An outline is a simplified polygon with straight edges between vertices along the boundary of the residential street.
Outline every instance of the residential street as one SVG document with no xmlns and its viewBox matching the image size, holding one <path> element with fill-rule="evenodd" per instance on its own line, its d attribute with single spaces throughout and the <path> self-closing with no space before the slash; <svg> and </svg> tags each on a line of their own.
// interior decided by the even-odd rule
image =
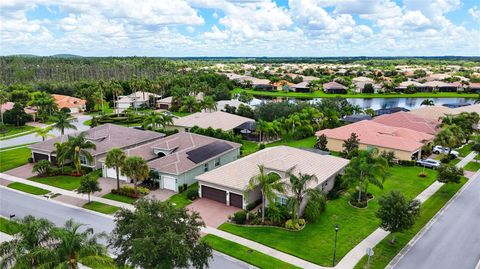
<svg viewBox="0 0 480 269">
<path fill-rule="evenodd" d="M 426 268 L 444 269 L 459 268 L 466 269 L 475 268 L 480 258 L 480 229 L 479 225 L 480 221 L 480 176 L 473 180 L 464 191 L 457 198 L 443 213 L 405 255 L 393 268 L 404 269 L 409 269 L 414 268 L 419 269 Z"/>
<path fill-rule="evenodd" d="M 89 223 L 92 228 L 97 232 L 103 232 L 110 233 L 114 226 L 113 219 L 102 215 L 93 213 L 77 208 L 65 206 L 61 204 L 49 201 L 43 199 L 39 199 L 2 188 L 0 188 L 0 215 L 7 217 L 11 214 L 15 214 L 18 219 L 26 215 L 32 215 L 38 217 L 43 217 L 48 219 L 57 225 L 63 225 L 65 221 L 71 218 L 80 223 Z M 249 265 L 214 251 L 214 257 L 210 264 L 211 268 L 226 268 L 233 269 L 250 268 Z"/>
<path fill-rule="evenodd" d="M 38 142 L 42 141 L 42 137 L 36 137 L 34 132 L 26 135 L 17 137 L 10 139 L 0 141 L 0 148 L 16 146 L 16 145 L 20 145 L 28 143 Z M 74 132 L 87 130 L 91 127 L 84 125 L 84 122 L 92 118 L 90 117 L 92 116 L 84 115 L 78 115 L 77 118 L 78 121 L 73 123 L 77 128 L 77 130 L 71 129 L 67 129 L 65 130 L 65 134 L 75 133 Z M 55 135 L 53 136 L 59 136 L 60 132 L 57 130 L 53 130 L 48 133 Z"/>
</svg>

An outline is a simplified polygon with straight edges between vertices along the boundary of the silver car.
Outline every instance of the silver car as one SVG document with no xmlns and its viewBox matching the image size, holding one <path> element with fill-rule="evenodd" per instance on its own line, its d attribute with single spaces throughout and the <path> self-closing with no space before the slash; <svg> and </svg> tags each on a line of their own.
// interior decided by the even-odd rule
<svg viewBox="0 0 480 269">
<path fill-rule="evenodd" d="M 418 166 L 423 166 L 429 168 L 435 169 L 439 167 L 441 163 L 440 162 L 440 161 L 432 159 L 422 159 L 424 160 L 419 160 L 416 162 Z"/>
</svg>

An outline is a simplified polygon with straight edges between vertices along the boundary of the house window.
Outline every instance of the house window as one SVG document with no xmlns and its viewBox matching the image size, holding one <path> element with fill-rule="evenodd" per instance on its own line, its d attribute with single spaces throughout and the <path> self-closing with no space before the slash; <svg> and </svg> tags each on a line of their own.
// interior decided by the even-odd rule
<svg viewBox="0 0 480 269">
<path fill-rule="evenodd" d="M 220 165 L 220 158 L 216 158 L 218 159 L 215 159 L 215 167 L 221 166 Z"/>
<path fill-rule="evenodd" d="M 80 158 L 80 163 L 84 165 L 88 165 L 89 164 L 87 158 L 85 156 L 81 155 Z"/>
<path fill-rule="evenodd" d="M 209 170 L 208 163 L 205 163 L 204 166 L 204 172 L 207 172 Z"/>
<path fill-rule="evenodd" d="M 277 203 L 281 204 L 282 205 L 286 205 L 288 201 L 286 200 L 288 199 L 282 196 L 277 196 Z"/>
</svg>

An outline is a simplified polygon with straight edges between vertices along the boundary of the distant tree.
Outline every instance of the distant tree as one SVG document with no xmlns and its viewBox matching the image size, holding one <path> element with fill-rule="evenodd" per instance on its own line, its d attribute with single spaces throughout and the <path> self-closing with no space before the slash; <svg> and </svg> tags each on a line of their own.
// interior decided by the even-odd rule
<svg viewBox="0 0 480 269">
<path fill-rule="evenodd" d="M 10 94 L 4 90 L 0 90 L 0 107 L 1 107 L 10 100 Z M 0 109 L 0 113 L 1 123 L 4 123 L 3 113 L 3 109 Z"/>
<path fill-rule="evenodd" d="M 241 91 L 239 95 L 238 96 L 238 100 L 240 101 L 248 104 L 249 103 L 253 100 L 254 96 L 252 94 L 248 93 L 245 91 Z"/>
<path fill-rule="evenodd" d="M 323 151 L 329 151 L 327 147 L 328 141 L 326 135 L 323 134 L 318 137 L 316 142 L 315 147 L 316 148 Z"/>
<path fill-rule="evenodd" d="M 415 85 L 411 84 L 407 86 L 405 90 L 405 93 L 410 94 L 416 93 L 417 89 L 417 87 Z"/>
<path fill-rule="evenodd" d="M 77 193 L 82 194 L 87 194 L 88 196 L 88 202 L 90 202 L 90 196 L 91 194 L 102 190 L 98 181 L 98 179 L 90 174 L 88 174 L 81 178 L 79 187 L 76 189 Z"/>
<path fill-rule="evenodd" d="M 463 177 L 464 173 L 463 169 L 455 166 L 446 164 L 442 164 L 438 169 L 437 179 L 439 182 L 448 184 L 451 183 L 460 183 L 462 177 Z"/>
<path fill-rule="evenodd" d="M 368 108 L 364 110 L 364 112 L 365 114 L 370 116 L 372 117 L 376 116 L 376 114 L 375 110 L 371 109 L 372 108 Z"/>
<path fill-rule="evenodd" d="M 125 153 L 120 149 L 118 148 L 111 148 L 107 153 L 105 164 L 108 168 L 114 168 L 116 173 L 117 186 L 117 190 L 120 190 L 120 181 L 119 177 L 122 169 L 125 163 L 126 157 Z"/>
<path fill-rule="evenodd" d="M 117 250 L 118 254 L 115 260 L 119 265 L 135 268 L 163 268 L 167 269 L 192 267 L 202 269 L 208 267 L 209 260 L 212 256 L 212 251 L 209 245 L 200 238 L 200 229 L 205 226 L 198 213 L 194 211 L 189 212 L 184 208 L 179 208 L 167 202 L 147 199 L 141 199 L 135 205 L 135 210 L 120 209 L 115 216 L 115 227 L 109 240 L 109 246 Z"/>
<path fill-rule="evenodd" d="M 363 89 L 362 92 L 365 93 L 374 93 L 374 88 L 372 84 L 370 83 L 366 83 L 368 84 L 365 84 Z"/>
<path fill-rule="evenodd" d="M 211 96 L 206 96 L 203 99 L 202 103 L 201 101 L 201 108 L 206 111 L 207 109 L 210 113 L 212 111 L 216 111 L 217 109 L 216 103 L 213 97 Z"/>
<path fill-rule="evenodd" d="M 133 181 L 135 194 L 139 195 L 138 194 L 137 189 L 137 184 L 147 178 L 149 174 L 149 168 L 145 161 L 145 160 L 140 157 L 136 156 L 132 156 L 125 159 L 125 162 L 123 166 L 122 172 Z"/>
<path fill-rule="evenodd" d="M 19 104 L 15 103 L 13 108 L 3 113 L 3 117 L 4 123 L 8 124 L 12 124 L 16 126 L 23 126 L 28 122 L 32 120 L 32 117 L 25 112 L 23 107 Z"/>
<path fill-rule="evenodd" d="M 423 106 L 434 106 L 434 101 L 430 99 L 426 99 L 422 101 L 420 105 Z"/>
<path fill-rule="evenodd" d="M 352 153 L 353 153 L 359 149 L 359 141 L 360 141 L 357 134 L 355 133 L 351 133 L 351 137 L 344 141 L 343 145 L 343 149 L 342 154 L 343 156 L 348 158 L 351 157 Z"/>
<path fill-rule="evenodd" d="M 240 104 L 238 108 L 236 109 L 236 113 L 237 115 L 253 119 L 255 117 L 255 113 L 253 109 L 249 106 L 241 104 Z"/>
<path fill-rule="evenodd" d="M 420 213 L 420 202 L 417 200 L 408 201 L 400 192 L 395 190 L 385 195 L 380 197 L 378 203 L 379 207 L 376 213 L 377 218 L 381 220 L 380 227 L 387 231 L 391 232 L 393 234 L 390 243 L 395 244 L 395 233 L 407 230 L 413 226 Z"/>
</svg>

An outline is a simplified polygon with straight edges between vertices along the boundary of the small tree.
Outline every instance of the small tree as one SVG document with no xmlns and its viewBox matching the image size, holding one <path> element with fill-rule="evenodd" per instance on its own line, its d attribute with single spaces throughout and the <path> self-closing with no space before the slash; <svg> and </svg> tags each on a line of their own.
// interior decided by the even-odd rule
<svg viewBox="0 0 480 269">
<path fill-rule="evenodd" d="M 438 167 L 438 172 L 437 179 L 439 182 L 448 184 L 451 183 L 460 183 L 461 178 L 462 178 L 464 173 L 463 169 L 455 166 L 444 164 L 443 164 Z"/>
<path fill-rule="evenodd" d="M 25 123 L 32 120 L 32 117 L 25 112 L 23 107 L 18 103 L 15 103 L 13 108 L 3 113 L 4 122 L 7 124 L 12 124 L 16 126 L 21 126 L 25 125 Z"/>
<path fill-rule="evenodd" d="M 48 174 L 50 172 L 51 168 L 51 162 L 47 160 L 41 160 L 39 161 L 33 165 L 32 172 L 39 174 L 37 175 L 40 176 L 44 176 Z"/>
<path fill-rule="evenodd" d="M 128 177 L 133 180 L 135 194 L 138 195 L 137 188 L 137 183 L 142 181 L 146 179 L 148 177 L 149 173 L 149 168 L 145 160 L 144 161 L 141 157 L 135 156 L 131 157 L 126 158 L 123 168 L 123 173 Z"/>
<path fill-rule="evenodd" d="M 372 84 L 370 83 L 366 83 L 368 84 L 365 84 L 363 89 L 362 92 L 365 93 L 374 93 L 374 88 Z"/>
<path fill-rule="evenodd" d="M 316 142 L 315 147 L 316 148 L 323 151 L 329 151 L 327 147 L 328 141 L 326 135 L 323 134 L 318 137 Z"/>
<path fill-rule="evenodd" d="M 344 141 L 343 146 L 344 150 L 343 148 L 342 154 L 343 156 L 349 158 L 353 152 L 358 150 L 359 148 L 359 141 L 360 141 L 357 134 L 355 133 L 351 133 L 351 137 Z"/>
<path fill-rule="evenodd" d="M 395 243 L 395 233 L 404 231 L 412 227 L 416 220 L 420 212 L 420 202 L 417 200 L 413 200 L 409 201 L 398 191 L 393 191 L 384 196 L 380 197 L 378 202 L 379 206 L 376 215 L 381 221 L 380 227 L 387 231 L 391 232 L 393 234 L 392 238 L 390 242 L 393 244 Z"/>
<path fill-rule="evenodd" d="M 88 196 L 88 202 L 90 202 L 90 194 L 97 192 L 102 190 L 99 184 L 98 179 L 90 174 L 81 178 L 79 188 L 77 189 L 77 193 L 82 194 L 87 194 Z"/>
<path fill-rule="evenodd" d="M 105 165 L 109 168 L 115 168 L 117 184 L 117 190 L 120 190 L 120 180 L 119 178 L 121 170 L 125 163 L 126 156 L 124 152 L 121 149 L 117 148 L 113 148 L 108 151 L 106 158 Z"/>
</svg>

